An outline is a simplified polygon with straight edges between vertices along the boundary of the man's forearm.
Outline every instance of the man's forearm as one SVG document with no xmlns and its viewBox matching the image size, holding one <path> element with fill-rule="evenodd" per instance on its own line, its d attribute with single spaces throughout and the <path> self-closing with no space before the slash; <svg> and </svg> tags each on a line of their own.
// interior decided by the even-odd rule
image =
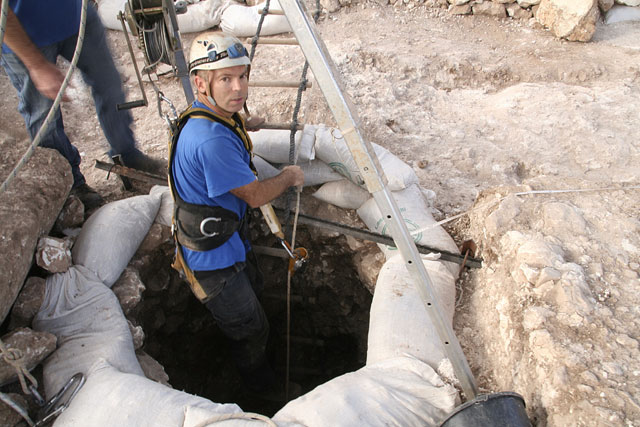
<svg viewBox="0 0 640 427">
<path fill-rule="evenodd" d="M 291 169 L 286 168 L 278 175 L 263 181 L 255 181 L 248 185 L 231 190 L 231 193 L 247 202 L 253 208 L 261 206 L 271 201 L 279 196 L 287 190 L 290 186 L 303 185 L 302 175 Z"/>
</svg>

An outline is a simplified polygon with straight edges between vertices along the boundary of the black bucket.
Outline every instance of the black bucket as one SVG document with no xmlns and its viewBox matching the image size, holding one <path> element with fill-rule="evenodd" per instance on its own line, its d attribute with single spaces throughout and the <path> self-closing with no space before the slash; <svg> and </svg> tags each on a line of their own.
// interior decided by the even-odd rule
<svg viewBox="0 0 640 427">
<path fill-rule="evenodd" d="M 519 394 L 512 392 L 501 392 L 491 394 L 479 395 L 474 399 L 459 406 L 440 424 L 440 427 L 481 427 L 490 426 L 513 427 L 531 427 L 531 423 L 527 416 L 524 399 Z"/>
</svg>

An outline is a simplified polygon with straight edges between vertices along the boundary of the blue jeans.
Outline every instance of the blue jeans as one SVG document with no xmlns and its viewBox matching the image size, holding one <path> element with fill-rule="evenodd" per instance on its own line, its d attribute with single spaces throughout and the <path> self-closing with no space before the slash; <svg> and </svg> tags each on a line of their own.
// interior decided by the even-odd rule
<svg viewBox="0 0 640 427">
<path fill-rule="evenodd" d="M 132 116 L 128 110 L 116 111 L 116 105 L 125 101 L 121 80 L 108 47 L 104 28 L 94 6 L 90 3 L 88 6 L 85 36 L 77 67 L 81 71 L 84 81 L 90 86 L 95 105 L 97 116 L 105 136 L 111 147 L 110 155 L 122 154 L 123 159 L 138 154 L 131 128 Z M 34 138 L 44 121 L 54 101 L 42 96 L 34 85 L 27 69 L 19 58 L 11 51 L 2 54 L 0 62 L 18 93 L 19 101 L 19 111 L 23 117 L 30 136 Z M 65 133 L 62 116 L 58 107 L 54 120 L 41 140 L 41 146 L 58 150 L 71 164 L 75 187 L 82 184 L 86 181 L 79 168 L 81 159 L 77 148 L 72 145 Z M 55 63 L 59 55 L 71 61 L 75 50 L 77 35 L 59 42 L 40 48 L 41 52 L 50 62 Z"/>
<path fill-rule="evenodd" d="M 231 341 L 231 348 L 235 362 L 246 383 L 259 383 L 250 385 L 261 387 L 266 383 L 273 381 L 272 374 L 266 358 L 266 349 L 269 333 L 269 323 L 258 298 L 263 289 L 262 275 L 259 269 L 254 253 L 251 251 L 247 253 L 247 261 L 224 269 L 208 271 L 199 271 L 193 272 L 203 288 L 211 298 L 205 304 L 213 316 L 219 328 Z"/>
</svg>

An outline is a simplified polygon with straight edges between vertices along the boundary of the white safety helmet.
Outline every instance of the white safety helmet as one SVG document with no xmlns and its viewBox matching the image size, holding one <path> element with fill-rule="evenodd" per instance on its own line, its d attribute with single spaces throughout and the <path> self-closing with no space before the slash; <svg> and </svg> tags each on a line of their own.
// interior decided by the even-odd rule
<svg viewBox="0 0 640 427">
<path fill-rule="evenodd" d="M 247 50 L 240 41 L 236 37 L 219 32 L 207 32 L 198 36 L 192 43 L 190 50 L 190 59 L 189 68 L 190 74 L 198 70 L 212 70 L 226 68 L 241 65 L 250 65 L 250 61 Z"/>
</svg>

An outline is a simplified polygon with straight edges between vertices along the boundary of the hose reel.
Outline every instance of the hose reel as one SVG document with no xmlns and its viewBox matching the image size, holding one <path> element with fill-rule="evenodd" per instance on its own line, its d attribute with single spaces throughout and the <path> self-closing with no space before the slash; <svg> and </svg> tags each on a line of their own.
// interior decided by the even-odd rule
<svg viewBox="0 0 640 427">
<path fill-rule="evenodd" d="M 143 51 L 145 64 L 143 71 L 149 73 L 153 72 L 159 64 L 166 64 L 172 67 L 173 75 L 180 79 L 187 99 L 187 103 L 191 103 L 194 98 L 188 74 L 188 70 L 181 43 L 176 16 L 187 12 L 187 2 L 183 0 L 127 0 L 122 11 L 118 14 L 118 18 L 121 22 L 133 64 L 135 69 L 143 99 L 118 105 L 117 109 L 126 109 L 148 105 L 141 77 L 136 62 L 129 38 L 129 33 L 125 26 L 125 21 L 130 32 L 138 41 L 138 48 Z"/>
<path fill-rule="evenodd" d="M 125 6 L 125 18 L 132 34 L 138 38 L 138 47 L 143 51 L 146 65 L 145 69 L 153 70 L 157 64 L 162 63 L 176 67 L 174 55 L 170 54 L 176 50 L 172 38 L 168 29 L 162 0 L 128 0 Z M 186 13 L 187 9 L 187 4 L 185 0 L 180 0 L 174 3 L 175 13 L 178 14 Z"/>
</svg>

